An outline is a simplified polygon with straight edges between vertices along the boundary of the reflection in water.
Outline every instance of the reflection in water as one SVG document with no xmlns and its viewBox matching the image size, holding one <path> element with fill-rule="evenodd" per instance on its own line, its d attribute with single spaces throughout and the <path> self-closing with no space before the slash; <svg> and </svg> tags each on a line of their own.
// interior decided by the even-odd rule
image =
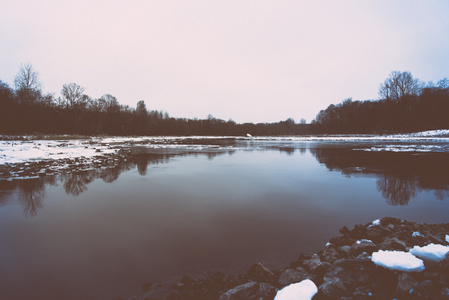
<svg viewBox="0 0 449 300">
<path fill-rule="evenodd" d="M 377 184 L 377 189 L 387 201 L 387 203 L 394 206 L 399 205 L 407 205 L 411 199 L 415 197 L 418 191 L 425 190 L 432 190 L 437 198 L 441 200 L 449 196 L 449 153 L 426 153 L 422 154 L 410 153 L 380 152 L 371 152 L 340 148 L 312 148 L 310 150 L 319 162 L 323 164 L 331 171 L 339 171 L 346 176 L 357 175 L 374 175 L 378 177 Z"/>
<path fill-rule="evenodd" d="M 399 205 L 407 205 L 411 198 L 415 197 L 416 193 L 417 183 L 413 180 L 409 180 L 404 178 L 392 177 L 382 177 L 377 180 L 377 187 L 378 191 L 382 192 L 383 197 L 387 199 L 387 203 L 394 206 Z"/>
<path fill-rule="evenodd" d="M 37 211 L 43 207 L 43 199 L 45 195 L 45 184 L 44 180 L 34 179 L 32 180 L 24 181 L 20 181 L 19 186 L 19 199 L 23 207 L 24 215 L 34 217 L 37 213 Z"/>
<path fill-rule="evenodd" d="M 147 173 L 149 165 L 156 165 L 168 163 L 170 159 L 176 156 L 198 155 L 198 153 L 159 154 L 147 153 L 135 153 L 132 157 L 120 162 L 114 167 L 102 168 L 43 177 L 23 180 L 10 181 L 0 181 L 0 204 L 6 203 L 11 194 L 14 190 L 18 190 L 18 199 L 23 207 L 23 212 L 25 216 L 34 217 L 43 206 L 43 200 L 45 197 L 45 189 L 46 185 L 56 185 L 61 182 L 66 193 L 75 197 L 88 190 L 88 185 L 96 179 L 101 179 L 107 183 L 111 183 L 115 181 L 119 178 L 120 174 L 137 166 L 138 174 L 144 177 Z M 217 156 L 228 152 L 211 152 L 206 154 L 210 160 Z"/>
<path fill-rule="evenodd" d="M 355 175 L 362 176 L 373 175 L 377 177 L 377 189 L 391 206 L 407 205 L 412 198 L 416 197 L 417 193 L 422 190 L 433 190 L 436 198 L 442 200 L 449 197 L 449 164 L 448 153 L 434 153 L 420 154 L 381 152 L 370 152 L 341 148 L 310 148 L 311 152 L 320 163 L 325 165 L 330 171 L 338 171 L 349 177 Z M 34 217 L 43 206 L 43 200 L 45 196 L 45 186 L 49 184 L 54 185 L 61 181 L 67 194 L 77 196 L 86 191 L 90 183 L 97 179 L 101 179 L 108 184 L 117 180 L 122 173 L 136 167 L 139 175 L 144 176 L 148 173 L 148 166 L 168 163 L 174 156 L 190 156 L 207 155 L 208 159 L 212 159 L 218 155 L 234 153 L 227 151 L 217 151 L 202 153 L 175 153 L 171 154 L 159 153 L 135 153 L 132 157 L 120 162 L 115 167 L 94 169 L 86 171 L 69 173 L 26 180 L 21 180 L 10 182 L 0 182 L 0 205 L 11 195 L 7 193 L 18 189 L 18 197 L 23 206 L 24 215 Z M 272 147 L 290 156 L 294 154 L 296 150 L 294 147 Z M 305 152 L 306 148 L 299 148 L 301 155 Z"/>
</svg>

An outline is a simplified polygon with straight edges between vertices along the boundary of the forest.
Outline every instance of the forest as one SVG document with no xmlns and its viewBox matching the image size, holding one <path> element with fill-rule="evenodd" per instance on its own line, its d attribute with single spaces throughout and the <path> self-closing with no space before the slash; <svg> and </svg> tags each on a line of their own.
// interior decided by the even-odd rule
<svg viewBox="0 0 449 300">
<path fill-rule="evenodd" d="M 206 119 L 173 118 L 166 112 L 148 109 L 144 100 L 140 100 L 135 107 L 120 104 L 117 98 L 107 93 L 96 100 L 84 93 L 84 88 L 74 83 L 63 84 L 60 97 L 43 93 L 38 72 L 29 64 L 20 66 L 14 81 L 14 89 L 0 79 L 0 134 L 7 135 L 42 134 L 119 135 L 123 136 L 138 135 L 213 135 L 242 136 L 248 133 L 259 136 L 280 135 L 327 134 L 350 133 L 379 133 L 410 132 L 434 129 L 449 128 L 449 81 L 446 77 L 435 84 L 431 82 L 425 84 L 412 76 L 410 72 L 402 72 L 394 71 L 379 87 L 379 100 L 354 101 L 350 98 L 337 105 L 330 105 L 319 113 L 309 125 L 303 120 L 298 124 L 291 118 L 275 123 L 248 123 L 238 124 L 232 120 L 226 121 L 215 118 L 211 115 Z"/>
<path fill-rule="evenodd" d="M 436 84 L 432 82 L 424 83 L 418 79 L 414 78 L 410 72 L 401 72 L 395 71 L 379 86 L 379 100 L 354 101 L 349 98 L 336 105 L 331 104 L 325 110 L 321 110 L 312 124 L 314 132 L 325 133 L 399 133 L 414 132 L 437 129 L 449 129 L 449 80 L 446 78 L 439 80 Z"/>
</svg>

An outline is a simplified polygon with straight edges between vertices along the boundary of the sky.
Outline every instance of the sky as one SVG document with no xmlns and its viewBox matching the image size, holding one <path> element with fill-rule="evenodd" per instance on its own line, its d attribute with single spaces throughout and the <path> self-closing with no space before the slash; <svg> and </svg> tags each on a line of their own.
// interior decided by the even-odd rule
<svg viewBox="0 0 449 300">
<path fill-rule="evenodd" d="M 417 78 L 426 82 L 439 80 L 449 76 L 449 0 L 334 0 L 322 1 L 278 0 L 147 0 L 143 1 L 93 0 L 66 1 L 62 0 L 2 0 L 0 12 L 0 80 L 14 87 L 14 78 L 21 64 L 29 63 L 38 71 L 44 93 L 54 93 L 57 98 L 64 84 L 73 82 L 85 88 L 85 93 L 96 99 L 107 93 L 115 96 L 120 103 L 135 107 L 139 100 L 144 100 L 149 110 L 162 110 L 175 117 L 206 119 L 210 114 L 217 118 L 239 122 L 277 122 L 291 117 L 298 123 L 302 117 L 309 122 L 323 109 L 350 97 L 354 100 L 378 99 L 378 87 L 394 71 L 409 71 Z"/>
</svg>

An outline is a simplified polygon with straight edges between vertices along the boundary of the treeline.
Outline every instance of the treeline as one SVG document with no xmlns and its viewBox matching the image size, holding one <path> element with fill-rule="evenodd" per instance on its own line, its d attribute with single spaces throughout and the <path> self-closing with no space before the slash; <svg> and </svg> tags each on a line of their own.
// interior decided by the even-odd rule
<svg viewBox="0 0 449 300">
<path fill-rule="evenodd" d="M 411 73 L 394 71 L 380 86 L 379 91 L 380 100 L 353 101 L 349 98 L 336 105 L 330 105 L 319 113 L 310 125 L 303 120 L 298 124 L 292 118 L 275 123 L 250 123 L 238 124 L 232 120 L 226 121 L 210 116 L 206 119 L 191 119 L 170 117 L 168 113 L 155 110 L 148 110 L 144 101 L 138 101 L 136 108 L 120 104 L 114 95 L 106 94 L 96 100 L 84 93 L 84 88 L 74 83 L 64 84 L 59 98 L 42 92 L 38 74 L 31 65 L 21 65 L 14 81 L 15 89 L 0 80 L 0 134 L 16 135 L 21 134 L 40 134 L 131 135 L 217 135 L 240 136 L 250 133 L 252 135 L 288 135 L 346 133 L 377 133 L 410 132 L 445 128 L 449 128 L 449 81 L 446 77 L 435 84 L 431 82 L 426 84 L 413 77 Z"/>
<path fill-rule="evenodd" d="M 57 98 L 52 94 L 44 94 L 41 89 L 38 74 L 31 65 L 21 65 L 18 73 L 15 78 L 15 90 L 0 80 L 0 134 L 52 134 L 119 135 L 223 135 L 240 136 L 249 133 L 253 135 L 296 135 L 309 133 L 308 125 L 303 121 L 298 125 L 291 119 L 275 123 L 267 123 L 255 124 L 251 123 L 239 124 L 231 120 L 227 121 L 215 118 L 211 115 L 206 119 L 171 118 L 168 113 L 155 110 L 148 110 L 144 101 L 138 101 L 136 108 L 120 104 L 114 95 L 106 94 L 97 99 L 92 98 L 84 93 L 84 88 L 74 83 L 64 84 L 61 91 L 61 96 Z"/>
<path fill-rule="evenodd" d="M 372 133 L 413 132 L 436 129 L 449 128 L 449 81 L 446 77 L 435 84 L 431 82 L 426 84 L 413 77 L 411 73 L 394 71 L 380 86 L 379 93 L 381 100 L 355 101 L 348 99 L 337 105 L 330 105 L 319 113 L 312 123 L 314 132 L 319 133 Z"/>
</svg>

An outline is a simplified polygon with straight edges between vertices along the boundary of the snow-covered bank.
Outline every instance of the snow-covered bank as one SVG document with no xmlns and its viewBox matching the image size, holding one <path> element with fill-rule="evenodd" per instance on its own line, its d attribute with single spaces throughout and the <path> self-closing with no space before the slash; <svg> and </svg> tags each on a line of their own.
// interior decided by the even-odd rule
<svg viewBox="0 0 449 300">
<path fill-rule="evenodd" d="M 105 154 L 114 154 L 124 147 L 139 146 L 156 149 L 179 149 L 199 151 L 220 148 L 233 148 L 264 147 L 263 142 L 290 143 L 326 142 L 339 143 L 370 143 L 369 147 L 362 147 L 358 150 L 372 151 L 419 152 L 441 152 L 449 151 L 449 130 L 435 130 L 408 134 L 394 135 L 332 135 L 312 136 L 262 137 L 198 136 L 176 137 L 95 137 L 79 139 L 65 138 L 52 140 L 40 140 L 29 137 L 15 140 L 4 136 L 0 140 L 0 165 L 50 159 L 54 160 L 83 157 L 93 157 Z M 382 145 L 371 145 L 377 143 Z M 407 143 L 401 145 L 396 143 Z M 385 143 L 395 143 L 390 145 Z"/>
</svg>

